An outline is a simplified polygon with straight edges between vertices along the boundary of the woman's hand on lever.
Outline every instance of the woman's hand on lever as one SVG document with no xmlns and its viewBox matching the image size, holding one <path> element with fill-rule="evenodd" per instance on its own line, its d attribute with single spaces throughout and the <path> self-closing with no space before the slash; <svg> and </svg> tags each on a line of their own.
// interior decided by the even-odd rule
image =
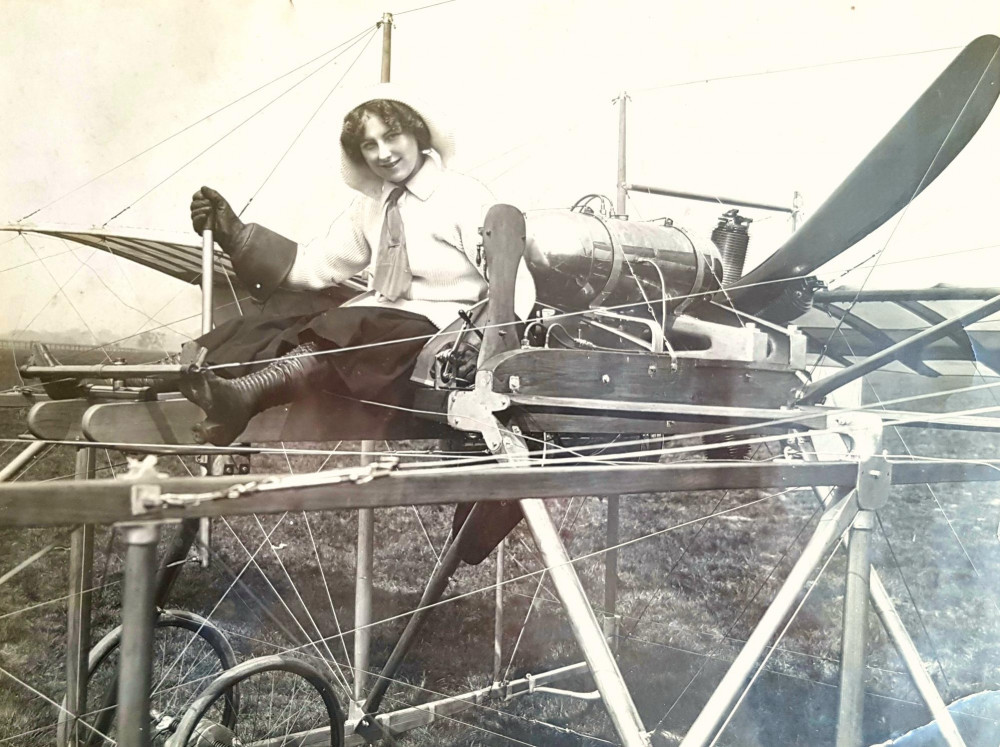
<svg viewBox="0 0 1000 747">
<path fill-rule="evenodd" d="M 207 186 L 203 186 L 193 195 L 190 207 L 192 225 L 195 231 L 200 235 L 204 230 L 210 216 L 212 220 L 211 227 L 214 233 L 214 239 L 227 254 L 233 250 L 233 240 L 238 236 L 244 225 L 225 198 L 221 194 Z"/>
</svg>

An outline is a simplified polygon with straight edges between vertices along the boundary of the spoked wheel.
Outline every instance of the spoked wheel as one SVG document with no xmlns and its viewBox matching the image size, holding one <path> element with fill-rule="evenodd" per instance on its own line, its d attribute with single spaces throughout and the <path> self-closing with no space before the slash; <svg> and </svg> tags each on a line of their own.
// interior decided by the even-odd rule
<svg viewBox="0 0 1000 747">
<path fill-rule="evenodd" d="M 205 688 L 185 712 L 172 738 L 168 743 L 169 747 L 203 747 L 221 745 L 258 745 L 272 747 L 287 745 L 327 745 L 341 747 L 344 743 L 344 718 L 330 682 L 316 666 L 303 660 L 284 655 L 258 657 L 226 671 Z M 243 695 L 244 713 L 232 724 L 225 725 L 216 720 L 220 702 L 238 687 Z"/>
<path fill-rule="evenodd" d="M 202 616 L 182 610 L 164 610 L 157 617 L 153 659 L 153 688 L 151 699 L 152 742 L 157 745 L 165 744 L 184 710 L 219 674 L 236 666 L 236 658 L 231 645 L 223 633 Z M 116 627 L 94 646 L 89 657 L 87 706 L 78 729 L 78 737 L 84 745 L 101 745 L 116 738 L 117 696 L 121 627 Z M 229 727 L 235 722 L 239 708 L 239 690 L 234 687 L 227 691 L 209 712 L 219 723 Z M 66 745 L 69 740 L 69 720 L 64 714 L 59 723 L 58 745 Z"/>
</svg>

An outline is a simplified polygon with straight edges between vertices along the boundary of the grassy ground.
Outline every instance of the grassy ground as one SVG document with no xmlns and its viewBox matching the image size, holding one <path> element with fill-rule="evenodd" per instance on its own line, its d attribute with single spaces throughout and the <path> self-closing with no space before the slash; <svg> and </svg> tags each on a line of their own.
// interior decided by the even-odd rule
<svg viewBox="0 0 1000 747">
<path fill-rule="evenodd" d="M 622 502 L 622 539 L 659 535 L 622 549 L 620 560 L 622 631 L 619 660 L 647 726 L 683 734 L 801 549 L 816 516 L 813 494 L 801 491 L 770 498 L 755 492 L 625 496 Z M 1000 612 L 997 607 L 999 558 L 997 534 L 1000 494 L 993 486 L 965 484 L 894 490 L 890 506 L 881 513 L 874 554 L 885 581 L 946 700 L 1000 686 Z M 337 633 L 330 601 L 344 627 L 353 616 L 354 512 L 260 517 L 265 529 L 277 527 L 257 557 L 262 572 L 252 566 L 216 610 L 212 610 L 252 551 L 262 543 L 262 528 L 253 517 L 215 522 L 211 567 L 186 566 L 169 605 L 208 614 L 227 632 L 240 660 L 302 643 L 295 619 L 308 628 L 303 602 L 324 636 Z M 842 551 L 833 558 L 719 743 L 735 745 L 818 744 L 833 742 L 844 560 Z M 67 535 L 51 530 L 0 533 L 0 574 L 52 541 L 58 548 L 0 589 L 0 666 L 55 701 L 62 697 Z M 493 591 L 475 593 L 439 609 L 388 697 L 391 707 L 488 685 L 492 667 Z M 602 707 L 543 695 L 472 710 L 403 738 L 403 745 L 595 745 L 616 741 Z M 378 511 L 375 581 L 375 617 L 386 620 L 413 608 L 450 526 L 450 507 Z M 522 631 L 537 582 L 529 577 L 506 585 L 505 664 L 519 638 L 510 677 L 579 660 L 568 630 L 546 582 Z M 889 642 L 872 619 L 865 735 L 872 742 L 927 720 Z M 0 744 L 51 744 L 52 729 L 6 742 L 5 738 L 55 723 L 53 706 L 9 678 L 0 676 Z M 574 557 L 601 549 L 606 503 L 596 496 L 553 502 L 552 510 Z M 997 438 L 912 430 L 888 436 L 888 450 L 964 458 L 995 457 Z M 117 625 L 121 544 L 108 528 L 98 530 L 96 637 Z M 509 579 L 539 568 L 523 527 L 513 535 L 506 575 Z M 476 568 L 460 568 L 449 594 L 472 592 L 494 583 L 493 559 Z M 39 461 L 22 479 L 51 479 L 72 473 L 72 456 L 65 449 Z M 405 620 L 399 617 L 374 628 L 373 667 L 379 667 Z M 603 568 L 600 557 L 577 564 L 592 601 L 603 599 Z M 916 376 L 876 381 L 883 400 L 915 391 Z M 0 435 L 9 436 L 23 428 L 22 413 L 0 410 Z M 993 404 L 991 396 L 944 402 L 949 410 Z M 281 470 L 284 463 L 258 460 L 254 470 Z M 343 663 L 344 649 L 335 637 L 331 649 Z M 297 470 L 316 469 L 320 460 L 303 460 Z M 707 521 L 697 519 L 727 509 L 739 509 Z M 959 724 L 970 731 L 985 722 L 981 719 Z M 558 685 L 589 688 L 585 680 Z M 111 471 L 102 452 L 98 467 Z"/>
</svg>

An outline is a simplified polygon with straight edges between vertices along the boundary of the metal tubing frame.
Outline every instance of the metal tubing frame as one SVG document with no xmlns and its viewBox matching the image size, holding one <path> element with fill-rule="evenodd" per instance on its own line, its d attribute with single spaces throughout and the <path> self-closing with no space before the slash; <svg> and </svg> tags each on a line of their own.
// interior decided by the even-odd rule
<svg viewBox="0 0 1000 747">
<path fill-rule="evenodd" d="M 126 544 L 125 574 L 122 605 L 122 631 L 120 649 L 118 728 L 119 742 L 130 747 L 147 747 L 151 744 L 150 721 L 150 699 L 152 684 L 152 659 L 155 606 L 156 547 L 160 532 L 159 525 L 155 523 L 125 525 L 123 533 Z"/>
<path fill-rule="evenodd" d="M 720 203 L 726 206 L 733 206 L 793 214 L 797 212 L 796 208 L 792 208 L 771 204 L 737 199 L 719 196 L 702 194 L 637 184 L 625 184 L 625 190 L 662 196 L 673 197 L 713 203 Z"/>
<path fill-rule="evenodd" d="M 0 471 L 0 482 L 5 482 L 15 477 L 22 469 L 26 468 L 45 447 L 46 443 L 42 441 L 31 442 L 6 465 Z"/>
<path fill-rule="evenodd" d="M 847 383 L 878 369 L 890 361 L 897 359 L 908 353 L 917 351 L 938 338 L 946 336 L 956 329 L 961 328 L 966 324 L 978 321 L 1000 310 L 1000 294 L 967 312 L 953 317 L 909 337 L 850 367 L 841 370 L 828 377 L 811 383 L 804 387 L 798 401 L 805 404 L 815 403 L 833 391 Z"/>
<path fill-rule="evenodd" d="M 77 717 L 86 712 L 89 656 L 91 640 L 91 616 L 95 527 L 91 524 L 84 524 L 72 532 L 70 542 L 69 565 L 69 591 L 67 617 L 66 691 L 65 704 L 68 727 L 66 731 L 66 745 L 76 747 L 81 737 Z M 79 448 L 76 455 L 75 480 L 93 479 L 95 473 L 95 454 L 92 448 Z"/>
<path fill-rule="evenodd" d="M 594 612 L 543 500 L 539 499 L 522 499 L 520 504 L 529 529 L 569 620 L 575 637 L 618 735 L 624 747 L 649 747 L 651 742 Z"/>
<path fill-rule="evenodd" d="M 876 567 L 870 567 L 869 590 L 871 604 L 886 632 L 904 663 L 914 685 L 934 720 L 938 725 L 947 747 L 967 747 L 952 716 L 927 670 L 916 646 L 905 627 Z M 833 433 L 820 436 L 824 442 L 822 452 L 833 455 L 847 452 L 841 437 Z M 832 490 L 824 496 L 817 488 L 817 495 L 821 503 L 828 507 L 832 502 L 837 491 Z M 820 459 L 814 453 L 811 458 Z"/>
</svg>

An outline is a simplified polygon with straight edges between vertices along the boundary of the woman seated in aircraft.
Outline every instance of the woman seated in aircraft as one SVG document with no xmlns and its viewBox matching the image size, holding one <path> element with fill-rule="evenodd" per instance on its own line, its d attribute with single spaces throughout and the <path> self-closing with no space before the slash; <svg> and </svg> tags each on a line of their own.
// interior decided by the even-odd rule
<svg viewBox="0 0 1000 747">
<path fill-rule="evenodd" d="M 258 411 L 289 401 L 306 388 L 320 388 L 350 397 L 405 406 L 415 359 L 429 338 L 486 295 L 487 286 L 478 247 L 483 215 L 496 200 L 480 182 L 446 168 L 455 151 L 453 135 L 428 108 L 393 84 L 381 84 L 356 100 L 344 119 L 340 140 L 342 179 L 357 193 L 346 221 L 337 221 L 326 238 L 301 246 L 257 224 L 243 224 L 220 193 L 203 186 L 190 203 L 193 227 L 200 233 L 211 217 L 215 240 L 230 257 L 237 275 L 257 299 L 266 301 L 279 287 L 316 290 L 333 286 L 367 269 L 369 290 L 347 304 L 305 316 L 239 318 L 220 326 L 197 341 L 207 349 L 207 364 L 262 362 L 236 378 L 223 378 L 233 367 L 183 376 L 180 391 L 205 411 L 206 420 L 194 428 L 196 440 L 224 446 L 235 440 Z M 533 301 L 534 289 L 523 262 L 518 281 L 519 311 L 525 316 Z"/>
</svg>

